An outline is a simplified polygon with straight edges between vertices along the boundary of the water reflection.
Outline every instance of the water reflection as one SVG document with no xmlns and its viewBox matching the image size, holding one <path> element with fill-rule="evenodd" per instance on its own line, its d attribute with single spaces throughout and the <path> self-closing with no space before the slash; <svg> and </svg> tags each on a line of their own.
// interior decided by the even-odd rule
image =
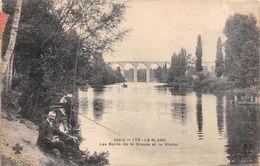
<svg viewBox="0 0 260 166">
<path fill-rule="evenodd" d="M 197 132 L 198 138 L 199 140 L 203 140 L 203 120 L 202 105 L 202 93 L 198 92 L 196 92 L 197 101 L 196 104 L 196 113 L 197 125 L 198 129 Z"/>
<path fill-rule="evenodd" d="M 180 122 L 183 126 L 184 125 L 187 123 L 187 108 L 185 100 L 185 96 L 181 96 L 181 99 L 179 103 L 175 103 L 173 100 L 171 106 L 174 119 L 182 121 Z"/>
<path fill-rule="evenodd" d="M 186 104 L 184 103 L 172 103 L 172 110 L 174 119 L 181 120 L 181 124 L 184 125 L 186 124 L 187 119 Z"/>
<path fill-rule="evenodd" d="M 102 116 L 104 112 L 104 103 L 105 101 L 103 97 L 104 89 L 105 88 L 98 88 L 94 89 L 93 107 L 93 115 L 96 120 L 101 120 L 102 118 Z"/>
<path fill-rule="evenodd" d="M 246 107 L 232 104 L 232 100 L 227 101 L 226 109 L 227 139 L 228 137 L 226 148 L 228 154 L 227 158 L 228 158 L 231 164 L 252 164 L 259 163 L 257 156 L 258 152 L 259 144 L 258 139 L 259 141 L 259 135 L 258 133 L 260 129 L 257 122 L 258 112 L 258 108 L 253 106 L 248 106 Z"/>
<path fill-rule="evenodd" d="M 180 91 L 165 87 L 154 87 L 141 83 L 128 84 L 128 88 L 123 88 L 119 85 L 114 85 L 108 86 L 104 89 L 89 90 L 88 92 L 81 96 L 81 101 L 86 102 L 84 95 L 88 97 L 88 111 L 83 111 L 87 108 L 83 105 L 80 106 L 83 114 L 98 121 L 108 127 L 116 131 L 122 132 L 129 137 L 152 137 L 157 138 L 164 137 L 170 142 L 179 143 L 179 147 L 158 147 L 154 148 L 150 147 L 107 147 L 99 146 L 99 142 L 108 142 L 116 138 L 113 134 L 87 120 L 81 117 L 82 131 L 82 137 L 87 139 L 81 145 L 83 149 L 87 148 L 93 151 L 104 151 L 108 150 L 111 155 L 110 160 L 111 165 L 116 166 L 126 165 L 130 166 L 135 165 L 163 165 L 202 165 L 253 164 L 258 163 L 260 127 L 258 108 L 249 106 L 245 107 L 241 107 L 234 103 L 234 96 L 225 94 L 216 94 L 188 93 L 184 91 Z M 171 155 L 168 155 L 170 150 Z"/>
<path fill-rule="evenodd" d="M 88 109 L 88 98 L 85 96 L 86 97 L 82 97 L 79 104 L 80 104 L 80 107 L 82 111 L 87 111 Z"/>
<path fill-rule="evenodd" d="M 172 87 L 170 88 L 169 89 L 170 93 L 171 91 L 171 95 L 185 96 L 188 92 L 190 92 L 188 89 L 176 87 Z"/>
<path fill-rule="evenodd" d="M 93 107 L 94 111 L 93 109 L 94 117 L 96 119 L 101 119 L 104 112 L 104 99 L 96 97 L 94 97 L 93 102 Z"/>
<path fill-rule="evenodd" d="M 158 93 L 165 94 L 167 94 L 168 90 L 169 89 L 165 86 L 156 86 L 155 89 L 156 89 Z"/>
<path fill-rule="evenodd" d="M 105 87 L 97 87 L 99 88 L 95 88 L 93 89 L 94 95 L 102 95 L 104 93 Z"/>
<path fill-rule="evenodd" d="M 222 93 L 218 93 L 216 96 L 216 104 L 217 118 L 217 122 L 218 132 L 220 136 L 224 135 L 223 134 L 224 122 L 224 113 L 223 100 L 224 94 Z M 219 137 L 221 138 L 223 137 Z"/>
</svg>

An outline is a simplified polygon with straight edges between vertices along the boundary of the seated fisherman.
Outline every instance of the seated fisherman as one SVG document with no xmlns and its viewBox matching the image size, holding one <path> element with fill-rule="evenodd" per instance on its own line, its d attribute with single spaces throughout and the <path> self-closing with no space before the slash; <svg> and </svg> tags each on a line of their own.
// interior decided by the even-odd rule
<svg viewBox="0 0 260 166">
<path fill-rule="evenodd" d="M 67 135 L 68 134 L 63 133 L 53 126 L 53 123 L 55 119 L 56 115 L 57 114 L 53 111 L 52 111 L 48 113 L 48 115 L 47 119 L 40 124 L 39 129 L 39 135 L 37 140 L 37 144 L 45 150 L 49 150 L 58 149 L 61 154 L 64 154 L 65 150 L 65 146 L 64 142 L 59 139 L 62 137 L 67 137 L 68 139 L 73 138 L 71 139 L 75 140 L 75 137 Z M 55 136 L 56 135 L 58 136 Z"/>
</svg>

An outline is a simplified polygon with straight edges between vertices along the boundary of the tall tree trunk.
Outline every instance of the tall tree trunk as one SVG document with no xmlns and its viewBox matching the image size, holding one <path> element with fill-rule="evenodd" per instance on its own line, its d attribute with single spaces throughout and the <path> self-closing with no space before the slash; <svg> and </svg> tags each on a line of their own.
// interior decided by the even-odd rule
<svg viewBox="0 0 260 166">
<path fill-rule="evenodd" d="M 17 33 L 20 19 L 21 11 L 22 4 L 23 0 L 16 0 L 16 6 L 13 21 L 12 26 L 9 43 L 3 60 L 0 58 L 1 59 L 0 64 L 0 97 L 1 95 L 0 103 L 0 105 L 2 100 L 3 94 L 3 85 L 5 85 L 4 81 L 5 75 L 7 71 L 8 66 L 13 62 L 11 62 L 13 51 L 15 46 Z M 6 82 L 6 86 L 7 85 L 10 83 Z M 11 70 L 10 72 L 12 73 L 12 68 L 10 68 Z M 2 0 L 1 1 L 1 7 L 2 5 Z M 7 90 L 6 87 L 5 90 Z M 2 12 L 2 9 L 1 10 Z M 2 41 L 1 42 L 2 44 Z M 2 55 L 2 52 L 1 53 Z"/>
<path fill-rule="evenodd" d="M 6 72 L 7 74 L 6 75 L 7 77 L 6 78 L 7 82 L 6 87 L 7 85 L 7 89 L 11 89 L 12 82 L 13 76 L 13 66 L 14 54 L 12 54 L 11 57 L 11 59 L 10 59 L 8 67 Z"/>
<path fill-rule="evenodd" d="M 15 46 L 17 34 L 20 18 L 22 4 L 23 0 L 16 0 L 16 6 L 14 16 L 13 23 L 11 31 L 9 43 L 5 54 L 4 59 L 1 65 L 2 66 L 2 70 L 1 72 L 5 73 L 8 66 L 12 58 L 13 51 Z"/>
<path fill-rule="evenodd" d="M 0 54 L 2 57 L 2 37 L 0 40 Z M 0 12 L 2 12 L 2 0 L 0 0 Z M 2 58 L 0 56 L 0 65 L 3 65 L 2 64 Z M 1 66 L 0 67 L 1 69 Z M 0 102 L 0 104 L 1 104 L 1 103 Z"/>
<path fill-rule="evenodd" d="M 4 73 L 2 71 L 2 66 L 3 62 L 1 56 L 0 59 L 0 82 L 1 80 L 0 85 L 0 113 L 2 109 L 2 98 L 3 84 Z M 0 55 L 2 55 L 2 37 L 0 40 Z M 0 12 L 2 12 L 2 0 L 0 0 Z M 1 124 L 0 122 L 0 126 L 1 128 Z"/>
</svg>

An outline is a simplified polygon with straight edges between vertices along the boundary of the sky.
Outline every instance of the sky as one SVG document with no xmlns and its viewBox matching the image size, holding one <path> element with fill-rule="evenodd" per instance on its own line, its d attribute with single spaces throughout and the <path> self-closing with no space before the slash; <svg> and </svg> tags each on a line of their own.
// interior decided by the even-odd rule
<svg viewBox="0 0 260 166">
<path fill-rule="evenodd" d="M 260 26 L 260 0 L 128 0 L 127 5 L 128 7 L 125 15 L 125 19 L 120 28 L 125 28 L 131 30 L 122 41 L 120 41 L 114 44 L 114 52 L 105 55 L 104 57 L 105 61 L 169 61 L 173 52 L 179 53 L 182 47 L 184 48 L 195 57 L 195 52 L 198 34 L 200 34 L 202 38 L 203 48 L 203 62 L 214 62 L 216 54 L 216 45 L 218 37 L 221 37 L 224 42 L 225 38 L 223 34 L 223 29 L 227 18 L 236 12 L 246 14 L 252 13 L 258 19 L 258 26 Z"/>
</svg>

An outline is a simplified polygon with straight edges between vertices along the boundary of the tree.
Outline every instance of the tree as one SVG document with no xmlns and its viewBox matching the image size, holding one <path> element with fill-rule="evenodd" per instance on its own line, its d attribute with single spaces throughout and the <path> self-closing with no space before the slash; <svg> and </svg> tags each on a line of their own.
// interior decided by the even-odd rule
<svg viewBox="0 0 260 166">
<path fill-rule="evenodd" d="M 116 71 L 113 71 L 115 74 L 116 75 L 115 82 L 112 83 L 121 82 L 125 82 L 126 81 L 123 75 L 122 76 L 121 68 L 119 67 L 117 67 Z"/>
<path fill-rule="evenodd" d="M 102 84 L 106 81 L 104 76 L 108 69 L 104 63 L 102 56 L 104 52 L 112 51 L 112 44 L 116 41 L 121 40 L 126 31 L 118 28 L 118 26 L 122 21 L 125 9 L 125 5 L 120 3 L 112 3 L 108 7 L 104 0 L 91 0 L 87 1 L 83 0 L 78 1 L 74 0 L 61 1 L 57 0 L 36 0 L 32 1 L 28 0 L 23 0 L 21 16 L 16 45 L 14 51 L 14 67 L 18 74 L 23 76 L 18 85 L 22 94 L 20 97 L 21 114 L 30 119 L 36 122 L 44 112 L 46 107 L 53 101 L 57 101 L 64 91 L 73 92 L 73 83 L 77 87 L 89 80 L 89 82 L 94 84 L 97 82 Z M 94 70 L 96 66 L 102 73 L 96 77 L 94 75 Z M 77 68 L 75 67 L 77 58 L 78 60 Z M 109 10 L 103 10 L 105 6 Z M 84 52 L 80 49 L 84 47 Z M 10 5 L 5 8 L 11 8 Z M 97 67 L 100 63 L 101 67 Z"/>
<path fill-rule="evenodd" d="M 166 63 L 165 65 L 162 66 L 164 67 L 159 66 L 155 69 L 154 70 L 154 76 L 157 81 L 161 83 L 161 82 L 163 83 L 167 83 L 168 79 L 168 74 L 169 76 L 168 71 Z"/>
<path fill-rule="evenodd" d="M 177 56 L 175 52 L 174 52 L 171 58 L 171 62 L 170 67 L 168 73 L 168 82 L 172 82 L 174 80 L 175 74 L 175 68 L 177 64 L 177 60 L 176 62 Z"/>
<path fill-rule="evenodd" d="M 137 75 L 137 80 L 140 82 L 146 82 L 146 69 L 144 69 L 140 68 L 139 70 L 138 68 Z"/>
<path fill-rule="evenodd" d="M 161 66 L 159 66 L 155 69 L 154 70 L 154 75 L 155 79 L 159 82 L 161 82 L 162 72 L 163 70 Z"/>
<path fill-rule="evenodd" d="M 185 76 L 187 71 L 189 70 L 193 63 L 192 61 L 191 54 L 187 54 L 187 52 L 186 50 L 182 48 L 179 54 L 174 53 L 171 59 L 171 65 L 169 69 L 168 76 L 169 82 L 171 82 L 178 79 L 178 77 L 183 76 Z"/>
<path fill-rule="evenodd" d="M 10 76 L 10 73 L 12 73 L 13 56 L 13 52 L 16 42 L 16 38 L 19 24 L 20 20 L 21 9 L 23 0 L 16 0 L 14 15 L 12 19 L 12 24 L 9 24 L 10 28 L 10 37 L 8 34 L 9 41 L 8 45 L 7 50 L 4 56 L 2 56 L 2 48 L 1 50 L 0 69 L 0 97 L 0 106 L 2 106 L 2 105 L 3 89 L 4 91 L 6 96 L 9 90 L 9 86 L 10 84 L 8 76 Z M 2 41 L 1 43 L 1 48 L 2 46 Z M 2 59 L 3 57 L 3 61 Z M 8 69 L 9 67 L 9 71 Z"/>
<path fill-rule="evenodd" d="M 187 54 L 186 50 L 182 48 L 180 53 L 179 56 L 179 66 L 178 64 L 179 68 L 178 71 L 179 69 L 179 75 L 185 75 L 186 71 L 186 60 Z"/>
<path fill-rule="evenodd" d="M 216 54 L 215 67 L 215 72 L 217 77 L 221 77 L 224 71 L 224 62 L 222 49 L 223 45 L 222 44 L 221 39 L 219 36 L 217 43 L 217 50 Z"/>
<path fill-rule="evenodd" d="M 255 45 L 257 44 L 252 40 L 248 41 L 243 45 L 241 54 L 241 58 L 240 62 L 243 70 L 242 71 L 240 75 L 241 77 L 242 75 L 242 81 L 241 79 L 242 86 L 250 86 L 255 84 L 258 79 L 259 81 L 259 45 Z"/>
<path fill-rule="evenodd" d="M 201 35 L 198 35 L 197 41 L 196 52 L 195 51 L 196 58 L 196 71 L 199 72 L 203 70 L 202 63 L 202 44 Z"/>
<path fill-rule="evenodd" d="M 15 46 L 17 33 L 20 20 L 21 9 L 23 0 L 16 0 L 16 5 L 14 14 L 10 37 L 9 39 L 9 43 L 5 54 L 3 58 L 3 62 L 1 59 L 1 73 L 5 73 L 7 69 L 9 64 L 12 63 L 11 61 L 13 53 L 14 48 Z"/>
<path fill-rule="evenodd" d="M 225 63 L 226 69 L 225 74 L 228 78 L 230 80 L 234 82 L 236 86 L 241 88 L 248 87 L 254 85 L 258 82 L 259 78 L 259 42 L 260 44 L 259 37 L 259 29 L 256 24 L 257 22 L 254 16 L 250 15 L 234 14 L 227 19 L 224 30 L 224 33 L 227 39 L 225 43 Z"/>
<path fill-rule="evenodd" d="M 168 71 L 167 64 L 165 64 L 162 69 L 162 73 L 161 82 L 166 83 L 168 80 Z"/>
<path fill-rule="evenodd" d="M 124 70 L 124 76 L 127 81 L 133 82 L 134 80 L 134 69 L 132 68 L 133 69 Z"/>
</svg>

